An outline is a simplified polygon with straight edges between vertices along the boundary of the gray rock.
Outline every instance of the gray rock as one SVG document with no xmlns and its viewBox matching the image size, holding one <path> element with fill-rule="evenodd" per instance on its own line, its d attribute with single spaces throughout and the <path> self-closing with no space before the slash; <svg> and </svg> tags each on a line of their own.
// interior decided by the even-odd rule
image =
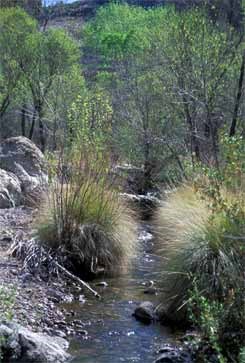
<svg viewBox="0 0 245 363">
<path fill-rule="evenodd" d="M 13 173 L 0 169 L 0 208 L 8 208 L 15 207 L 20 205 L 22 196 L 21 191 L 21 184 L 19 180 Z"/>
<path fill-rule="evenodd" d="M 161 355 L 155 360 L 155 363 L 190 363 L 192 362 L 190 354 L 181 348 L 169 345 L 170 344 L 165 344 L 157 353 Z"/>
<path fill-rule="evenodd" d="M 153 321 L 155 320 L 154 305 L 150 302 L 142 302 L 135 310 L 134 315 L 136 319 L 144 323 L 149 324 Z"/>
<path fill-rule="evenodd" d="M 66 352 L 69 345 L 67 341 L 60 337 L 53 337 L 43 334 L 34 333 L 23 327 L 12 323 L 0 324 L 0 336 L 2 336 L 1 344 L 2 352 L 12 360 L 17 359 L 27 363 L 47 363 L 51 362 L 56 363 L 62 363 L 68 361 L 71 356 Z"/>
<path fill-rule="evenodd" d="M 153 193 L 141 194 L 136 194 L 124 193 L 120 193 L 121 197 L 128 202 L 134 203 L 135 204 L 142 208 L 146 207 L 151 208 L 149 207 L 153 208 L 157 207 L 160 203 L 160 199 L 157 198 Z"/>
<path fill-rule="evenodd" d="M 39 192 L 46 186 L 47 182 L 47 175 L 45 161 L 44 156 L 41 151 L 37 148 L 35 144 L 28 139 L 20 136 L 21 137 L 14 137 L 3 141 L 0 146 L 0 168 L 12 173 L 19 179 L 23 195 L 27 198 L 35 194 L 40 194 Z"/>
</svg>

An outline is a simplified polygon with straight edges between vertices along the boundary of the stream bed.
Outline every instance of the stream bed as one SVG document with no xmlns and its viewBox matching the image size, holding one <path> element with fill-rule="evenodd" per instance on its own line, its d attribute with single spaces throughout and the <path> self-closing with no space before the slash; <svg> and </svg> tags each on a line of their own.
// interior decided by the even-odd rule
<svg viewBox="0 0 245 363">
<path fill-rule="evenodd" d="M 140 302 L 147 301 L 151 301 L 157 304 L 158 300 L 158 296 L 147 294 L 143 291 L 147 289 L 145 285 L 152 279 L 157 287 L 157 282 L 160 260 L 158 256 L 154 255 L 154 242 L 149 226 L 145 224 L 141 227 L 139 235 L 139 252 L 133 263 L 133 267 L 131 271 L 119 278 L 106 279 L 107 287 L 98 287 L 98 281 L 94 282 L 93 287 L 102 295 L 102 299 L 90 298 L 85 303 L 79 302 L 69 304 L 68 309 L 72 309 L 76 313 L 76 318 L 82 320 L 84 329 L 88 333 L 72 339 L 70 351 L 74 358 L 71 363 L 115 363 L 124 362 L 131 363 L 136 362 L 153 363 L 156 358 L 156 352 L 163 344 L 173 342 L 175 337 L 168 328 L 156 323 L 149 325 L 145 325 L 137 321 L 132 315 L 136 307 Z"/>
</svg>

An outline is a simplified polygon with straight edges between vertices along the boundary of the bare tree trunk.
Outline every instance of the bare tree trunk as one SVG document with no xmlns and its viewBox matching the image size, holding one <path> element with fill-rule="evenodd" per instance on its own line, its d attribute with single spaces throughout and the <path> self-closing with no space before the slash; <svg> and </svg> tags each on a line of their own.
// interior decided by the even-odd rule
<svg viewBox="0 0 245 363">
<path fill-rule="evenodd" d="M 201 160 L 200 148 L 198 138 L 197 132 L 195 124 L 192 119 L 189 108 L 188 101 L 184 95 L 183 96 L 184 107 L 186 118 L 186 120 L 189 127 L 190 135 L 191 149 L 192 159 L 193 165 L 195 161 L 192 154 L 194 154 L 196 160 L 199 161 Z"/>
<path fill-rule="evenodd" d="M 231 137 L 235 135 L 236 131 L 237 122 L 238 118 L 238 114 L 240 106 L 242 95 L 243 90 L 243 86 L 245 70 L 245 51 L 244 50 L 241 66 L 240 71 L 240 75 L 239 79 L 238 88 L 234 109 L 233 116 L 233 117 L 230 129 L 229 136 Z"/>
<path fill-rule="evenodd" d="M 32 122 L 31 127 L 29 133 L 29 139 L 32 140 L 33 135 L 35 126 L 36 118 L 36 110 L 34 110 L 32 117 Z"/>
<path fill-rule="evenodd" d="M 44 153 L 46 148 L 46 144 L 45 135 L 44 126 L 42 118 L 42 108 L 41 106 L 38 110 L 38 114 L 39 128 L 39 135 L 41 151 Z"/>
<path fill-rule="evenodd" d="M 7 110 L 7 107 L 8 109 L 10 103 L 10 99 L 9 95 L 7 96 L 6 96 L 1 105 L 0 110 L 0 119 L 2 119 L 4 115 Z"/>
<path fill-rule="evenodd" d="M 27 105 L 23 104 L 21 112 L 21 124 L 22 136 L 26 136 L 26 106 Z"/>
<path fill-rule="evenodd" d="M 206 124 L 208 128 L 209 132 L 208 131 L 210 138 L 211 136 L 211 149 L 213 160 L 211 160 L 211 162 L 214 161 L 214 163 L 217 168 L 219 167 L 218 150 L 218 132 L 217 125 L 215 121 L 212 117 L 211 111 L 210 110 L 209 105 L 206 105 L 207 116 L 206 120 Z"/>
</svg>

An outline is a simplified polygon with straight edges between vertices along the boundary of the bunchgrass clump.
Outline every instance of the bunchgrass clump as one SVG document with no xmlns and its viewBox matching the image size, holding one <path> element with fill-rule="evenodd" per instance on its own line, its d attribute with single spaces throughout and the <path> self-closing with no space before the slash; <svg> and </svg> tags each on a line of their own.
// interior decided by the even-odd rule
<svg viewBox="0 0 245 363">
<path fill-rule="evenodd" d="M 165 292 L 165 298 L 168 302 L 168 308 L 171 313 L 182 311 L 188 301 L 188 291 L 193 287 L 193 280 L 201 294 L 213 300 L 224 301 L 232 295 L 234 290 L 239 289 L 243 286 L 244 260 L 244 244 L 245 228 L 244 219 L 245 215 L 244 196 L 238 199 L 232 194 L 224 192 L 223 199 L 226 206 L 222 208 L 218 208 L 214 211 L 200 193 L 190 186 L 185 186 L 171 193 L 169 199 L 164 201 L 159 209 L 157 221 L 159 228 L 160 249 L 165 261 L 163 268 L 163 277 Z"/>
<path fill-rule="evenodd" d="M 66 267 L 78 275 L 90 277 L 99 273 L 111 274 L 117 274 L 126 268 L 135 249 L 137 237 L 136 232 L 136 224 L 133 214 L 122 201 L 111 177 L 107 159 L 93 153 L 69 153 L 69 158 L 62 156 L 53 169 L 50 191 L 42 207 L 37 224 L 37 232 L 40 242 L 61 256 Z"/>
</svg>

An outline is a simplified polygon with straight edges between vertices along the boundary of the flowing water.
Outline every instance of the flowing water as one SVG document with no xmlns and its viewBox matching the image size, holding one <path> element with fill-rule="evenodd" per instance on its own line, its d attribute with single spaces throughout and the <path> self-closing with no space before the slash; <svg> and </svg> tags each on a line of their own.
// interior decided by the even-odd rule
<svg viewBox="0 0 245 363">
<path fill-rule="evenodd" d="M 123 277 L 111 279 L 107 279 L 108 287 L 105 288 L 94 286 L 102 296 L 102 300 L 90 299 L 83 305 L 82 303 L 77 303 L 72 308 L 76 310 L 77 318 L 82 320 L 88 335 L 75 338 L 71 343 L 71 352 L 75 357 L 72 363 L 117 363 L 124 362 L 131 363 L 136 362 L 153 363 L 156 356 L 156 352 L 161 345 L 173 341 L 174 337 L 169 330 L 158 323 L 149 325 L 145 325 L 135 320 L 132 314 L 136 306 L 143 301 L 152 301 L 157 303 L 159 297 L 143 293 L 146 288 L 143 284 L 152 280 L 157 283 L 157 274 L 160 258 L 153 254 L 154 248 L 154 242 L 148 226 L 144 225 L 141 230 L 139 239 L 140 243 L 140 252 L 134 264 L 133 270 Z"/>
</svg>

